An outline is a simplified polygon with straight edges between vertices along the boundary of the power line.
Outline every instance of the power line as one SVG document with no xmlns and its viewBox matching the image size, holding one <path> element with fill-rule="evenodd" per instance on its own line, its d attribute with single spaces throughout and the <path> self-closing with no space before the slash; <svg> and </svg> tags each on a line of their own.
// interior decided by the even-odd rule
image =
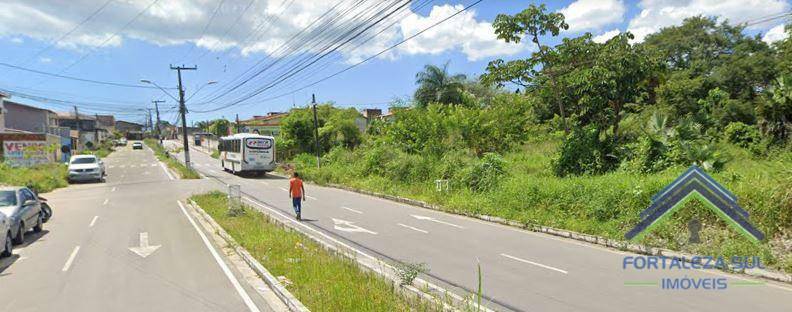
<svg viewBox="0 0 792 312">
<path fill-rule="evenodd" d="M 146 89 L 158 89 L 155 87 L 121 83 L 117 82 L 102 81 L 90 79 L 76 77 L 64 75 L 42 71 L 28 68 L 20 66 L 7 63 L 0 62 L 0 66 L 33 73 L 47 76 L 71 80 L 90 83 L 104 85 L 119 87 L 133 88 Z"/>
<path fill-rule="evenodd" d="M 51 42 L 45 47 L 40 50 L 22 63 L 26 63 L 36 58 L 46 52 L 53 47 L 58 43 L 73 33 L 78 29 L 96 16 L 104 10 L 108 5 L 115 0 L 108 0 L 84 19 L 68 31 L 55 40 Z"/>
<path fill-rule="evenodd" d="M 332 78 L 354 68 L 379 56 L 418 36 L 444 22 L 481 3 L 484 0 L 477 0 L 453 14 L 437 22 L 385 49 L 357 63 L 351 65 L 333 74 L 297 89 L 280 95 L 261 100 L 266 101 L 275 99 L 295 93 L 320 83 Z M 194 113 L 206 113 L 221 110 L 238 104 L 245 100 L 249 99 L 250 97 L 224 105 L 217 108 L 203 111 L 197 111 L 193 110 Z"/>
</svg>

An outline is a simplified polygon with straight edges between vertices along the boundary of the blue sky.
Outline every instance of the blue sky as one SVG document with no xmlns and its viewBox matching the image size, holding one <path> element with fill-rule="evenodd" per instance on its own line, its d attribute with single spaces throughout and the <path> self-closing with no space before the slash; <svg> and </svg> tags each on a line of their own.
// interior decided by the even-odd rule
<svg viewBox="0 0 792 312">
<path fill-rule="evenodd" d="M 193 112 L 215 108 L 270 82 L 279 74 L 275 67 L 213 103 L 204 103 L 208 96 L 230 88 L 234 79 L 261 60 L 266 64 L 280 57 L 274 49 L 337 2 L 324 3 L 304 0 L 171 0 L 151 5 L 152 0 L 109 1 L 103 0 L 77 0 L 65 8 L 56 0 L 27 1 L 5 0 L 0 27 L 0 62 L 69 76 L 137 85 L 140 79 L 151 80 L 164 87 L 175 87 L 176 75 L 167 66 L 178 61 L 198 66 L 198 70 L 185 72 L 184 77 L 188 97 L 209 80 L 219 82 L 203 88 L 187 105 Z M 535 1 L 485 0 L 469 12 L 465 12 L 382 56 L 326 81 L 291 94 L 293 90 L 333 73 L 363 59 L 453 13 L 473 1 L 434 1 L 418 10 L 415 0 L 410 12 L 404 11 L 395 24 L 358 49 L 344 48 L 299 75 L 239 105 L 214 112 L 188 114 L 190 121 L 224 117 L 231 119 L 238 113 L 242 119 L 307 104 L 313 92 L 319 101 L 333 101 L 342 106 L 385 108 L 393 98 L 408 98 L 415 88 L 414 76 L 424 65 L 450 63 L 451 72 L 475 76 L 481 74 L 489 61 L 498 58 L 510 59 L 525 57 L 532 52 L 530 44 L 512 45 L 497 41 L 492 33 L 491 22 L 498 13 L 515 14 Z M 607 0 L 547 1 L 548 10 L 564 12 L 571 27 L 562 36 L 577 36 L 587 31 L 604 40 L 620 31 L 632 31 L 639 42 L 646 35 L 666 26 L 678 24 L 685 17 L 698 14 L 720 17 L 739 22 L 751 22 L 791 11 L 789 0 L 689 0 L 655 0 L 633 1 Z M 140 109 L 151 106 L 150 101 L 156 99 L 168 100 L 162 111 L 166 111 L 176 103 L 159 90 L 115 87 L 66 80 L 0 67 L 0 88 L 26 94 L 74 102 L 85 112 L 116 111 L 119 119 L 141 121 Z M 763 35 L 766 41 L 783 39 L 782 24 L 789 21 L 788 16 L 752 25 L 746 32 Z M 70 109 L 67 103 L 45 103 L 15 96 L 11 99 L 57 110 Z M 176 114 L 163 112 L 163 119 L 173 121 Z M 288 95 L 268 101 L 263 100 L 283 93 Z M 342 29 L 349 22 L 339 22 L 335 27 Z"/>
</svg>

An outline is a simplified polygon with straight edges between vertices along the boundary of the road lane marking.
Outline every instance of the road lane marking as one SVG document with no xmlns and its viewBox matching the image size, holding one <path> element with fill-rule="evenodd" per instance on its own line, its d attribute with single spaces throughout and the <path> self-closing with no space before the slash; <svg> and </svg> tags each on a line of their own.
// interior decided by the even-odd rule
<svg viewBox="0 0 792 312">
<path fill-rule="evenodd" d="M 197 167 L 203 166 L 199 163 L 195 163 L 193 164 Z"/>
<path fill-rule="evenodd" d="M 318 200 L 316 198 L 311 196 L 305 195 L 306 198 L 313 200 Z"/>
<path fill-rule="evenodd" d="M 269 185 L 269 183 L 265 181 L 261 181 L 259 182 L 265 185 Z"/>
<path fill-rule="evenodd" d="M 111 190 L 111 192 L 115 192 L 117 188 L 115 187 L 114 186 Z"/>
<path fill-rule="evenodd" d="M 98 218 L 98 216 L 94 216 L 92 220 L 89 225 L 89 227 L 93 227 L 95 224 Z"/>
<path fill-rule="evenodd" d="M 400 223 L 396 223 L 400 226 L 416 231 L 421 232 L 426 234 L 430 233 L 428 231 L 420 229 L 407 225 Z"/>
<path fill-rule="evenodd" d="M 137 166 L 133 164 L 134 165 L 129 165 L 129 168 L 133 168 Z"/>
<path fill-rule="evenodd" d="M 339 240 L 323 232 L 313 228 L 301 222 L 296 221 L 291 217 L 286 215 L 279 209 L 261 203 L 248 196 L 243 196 L 242 198 L 252 204 L 261 208 L 260 212 L 265 213 L 263 209 L 269 210 L 270 212 L 279 216 L 283 219 L 284 224 L 290 222 L 295 225 L 303 228 L 315 234 L 328 240 L 336 245 L 341 246 L 375 262 L 382 263 L 380 259 L 369 254 Z M 447 291 L 446 289 L 428 281 L 418 278 L 416 280 L 425 283 L 426 286 L 436 291 L 445 293 L 457 300 L 463 301 L 467 299 L 455 293 Z M 487 307 L 481 307 L 481 309 L 487 312 L 495 312 Z M 395 270 L 397 269 L 389 264 L 382 264 L 385 266 Z M 322 239 L 316 238 L 317 241 Z M 331 244 L 326 242 L 325 242 L 325 244 Z M 303 232 L 308 235 L 310 234 Z"/>
<path fill-rule="evenodd" d="M 362 214 L 362 212 L 345 206 L 341 206 L 341 208 L 342 208 L 349 211 L 360 214 Z"/>
<path fill-rule="evenodd" d="M 538 263 L 523 259 L 503 253 L 500 254 L 500 255 L 517 261 L 525 263 L 530 264 L 547 269 L 559 272 L 564 274 L 568 274 L 568 272 L 564 270 L 550 266 Z"/>
<path fill-rule="evenodd" d="M 161 247 L 161 245 L 155 245 L 153 246 L 149 245 L 149 239 L 148 232 L 140 232 L 139 235 L 139 246 L 127 248 L 131 251 L 137 254 L 143 258 L 147 257 L 154 253 L 155 251 Z"/>
<path fill-rule="evenodd" d="M 76 246 L 73 250 L 63 267 L 62 270 L 62 272 L 64 272 L 68 271 L 74 260 L 80 248 L 80 246 Z"/>
<path fill-rule="evenodd" d="M 155 163 L 153 163 L 149 166 L 151 167 L 155 167 L 158 165 Z"/>
<path fill-rule="evenodd" d="M 182 212 L 198 233 L 203 242 L 225 274 L 247 306 L 250 311 L 254 312 L 258 312 L 260 311 L 249 296 L 244 290 L 237 279 L 226 264 L 220 257 L 218 253 L 209 241 L 205 234 L 200 229 L 196 223 L 188 213 L 181 202 L 182 201 L 177 201 L 178 204 Z"/>
<path fill-rule="evenodd" d="M 288 192 L 289 190 L 285 188 L 281 187 L 279 188 L 282 190 Z"/>
<path fill-rule="evenodd" d="M 109 199 L 105 199 L 102 205 L 107 205 L 109 201 Z"/>
<path fill-rule="evenodd" d="M 330 218 L 334 221 L 334 229 L 345 232 L 359 232 L 368 233 L 373 235 L 377 235 L 377 232 L 372 231 L 353 224 L 355 223 L 353 222 L 334 218 Z"/>
<path fill-rule="evenodd" d="M 125 168 L 126 165 L 119 165 L 119 168 Z"/>
<path fill-rule="evenodd" d="M 437 223 L 446 225 L 451 226 L 462 229 L 463 228 L 462 226 L 447 222 L 435 219 L 436 218 L 431 217 L 416 215 L 410 215 L 419 220 L 426 220 Z"/>
<path fill-rule="evenodd" d="M 173 176 L 170 173 L 165 166 L 164 163 L 160 162 L 161 169 L 162 168 L 165 172 L 166 174 L 169 179 L 170 180 L 174 180 Z"/>
</svg>

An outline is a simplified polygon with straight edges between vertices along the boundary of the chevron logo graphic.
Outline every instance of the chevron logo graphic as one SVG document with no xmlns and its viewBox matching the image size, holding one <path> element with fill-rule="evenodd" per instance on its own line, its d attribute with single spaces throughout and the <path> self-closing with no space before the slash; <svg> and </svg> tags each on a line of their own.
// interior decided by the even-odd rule
<svg viewBox="0 0 792 312">
<path fill-rule="evenodd" d="M 690 200 L 697 199 L 713 211 L 722 219 L 750 240 L 757 243 L 764 239 L 764 234 L 749 222 L 749 213 L 736 203 L 736 196 L 717 182 L 700 167 L 693 165 L 671 183 L 652 197 L 652 202 L 650 206 L 640 213 L 641 221 L 624 236 L 627 240 L 639 239 L 656 225 Z"/>
</svg>

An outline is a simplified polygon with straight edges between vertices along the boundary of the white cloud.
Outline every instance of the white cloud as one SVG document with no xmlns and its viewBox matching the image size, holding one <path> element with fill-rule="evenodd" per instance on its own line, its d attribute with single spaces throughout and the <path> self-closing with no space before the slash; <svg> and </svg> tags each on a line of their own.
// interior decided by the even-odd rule
<svg viewBox="0 0 792 312">
<path fill-rule="evenodd" d="M 604 43 L 610 39 L 620 34 L 622 32 L 618 29 L 614 29 L 593 37 L 592 41 L 599 43 Z"/>
<path fill-rule="evenodd" d="M 57 44 L 58 48 L 84 51 L 99 47 L 115 47 L 123 45 L 125 39 L 132 38 L 163 46 L 189 43 L 214 52 L 237 49 L 242 56 L 266 52 L 279 56 L 291 51 L 275 51 L 291 37 L 310 24 L 336 4 L 330 1 L 298 0 L 256 0 L 246 12 L 247 1 L 225 1 L 213 19 L 212 14 L 219 0 L 179 0 L 159 1 L 118 36 L 113 36 L 125 24 L 150 4 L 152 0 L 125 0 L 112 2 L 91 20 L 69 36 Z M 452 50 L 462 51 L 470 60 L 517 53 L 525 49 L 525 45 L 508 44 L 496 39 L 490 22 L 476 20 L 474 11 L 466 11 L 397 49 L 380 57 L 393 59 L 403 54 L 436 54 Z M 61 0 L 5 0 L 0 15 L 0 37 L 24 36 L 47 42 L 57 39 L 99 8 L 102 3 L 92 0 L 72 0 L 65 9 Z M 375 53 L 460 10 L 463 6 L 441 5 L 432 7 L 428 17 L 408 12 L 405 19 L 384 31 L 382 25 L 391 25 L 389 21 L 370 29 L 369 33 L 383 32 L 355 50 L 350 45 L 339 51 L 346 62 L 358 61 Z M 335 35 L 347 30 L 351 23 L 359 23 L 366 14 L 372 14 L 378 10 L 366 10 L 371 4 L 382 8 L 389 3 L 373 1 L 353 8 L 336 24 L 315 29 Z M 300 51 L 319 52 L 323 44 L 302 44 Z M 343 5 L 336 8 L 339 14 Z M 209 27 L 203 32 L 210 20 Z"/>
<path fill-rule="evenodd" d="M 39 58 L 39 60 L 41 63 L 51 63 L 52 61 L 52 59 L 47 57 L 43 57 Z"/>
<path fill-rule="evenodd" d="M 579 32 L 589 30 L 599 30 L 605 26 L 623 21 L 626 10 L 624 3 L 620 0 L 578 0 L 558 11 L 563 14 L 571 32 Z"/>
<path fill-rule="evenodd" d="M 454 49 L 461 49 L 468 59 L 472 61 L 494 56 L 515 54 L 526 49 L 527 45 L 507 43 L 497 39 L 492 26 L 489 22 L 480 22 L 475 19 L 475 11 L 466 11 L 405 43 L 400 47 L 400 51 L 409 54 L 437 54 Z M 462 9 L 462 5 L 444 5 L 433 7 L 428 17 L 415 14 L 410 15 L 400 23 L 401 35 L 405 38 L 411 36 Z"/>
<path fill-rule="evenodd" d="M 783 40 L 787 37 L 787 33 L 785 31 L 785 26 L 786 25 L 782 24 L 774 27 L 767 31 L 762 38 L 762 40 L 769 44 L 771 44 L 777 41 Z"/>
<path fill-rule="evenodd" d="M 23 39 L 22 39 L 18 37 L 15 37 L 10 40 L 11 42 L 16 44 L 20 44 L 24 42 Z"/>
<path fill-rule="evenodd" d="M 635 41 L 640 42 L 649 34 L 659 31 L 661 28 L 681 24 L 685 18 L 697 15 L 714 16 L 728 20 L 733 23 L 741 23 L 788 11 L 791 6 L 784 0 L 642 0 L 638 5 L 642 11 L 630 20 L 627 30 L 635 34 Z M 752 29 L 763 29 L 766 25 L 758 24 L 748 27 Z"/>
</svg>

